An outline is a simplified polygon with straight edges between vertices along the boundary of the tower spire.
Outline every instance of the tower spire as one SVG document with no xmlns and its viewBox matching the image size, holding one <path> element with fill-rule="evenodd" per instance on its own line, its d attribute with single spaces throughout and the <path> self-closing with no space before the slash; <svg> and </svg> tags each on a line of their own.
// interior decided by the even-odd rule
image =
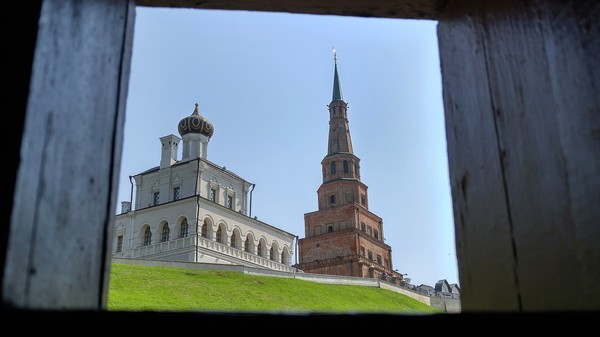
<svg viewBox="0 0 600 337">
<path fill-rule="evenodd" d="M 337 67 L 337 54 L 335 48 L 333 48 L 334 60 L 334 77 L 332 101 L 328 106 L 330 117 L 330 124 L 328 148 L 328 155 L 336 154 L 341 152 L 346 153 L 353 153 L 351 140 L 347 116 L 347 103 L 343 100 Z"/>
<path fill-rule="evenodd" d="M 343 100 L 342 92 L 337 68 L 337 55 L 336 50 L 337 49 L 333 48 L 334 62 L 334 80 L 333 89 L 332 102 L 338 100 Z"/>
</svg>

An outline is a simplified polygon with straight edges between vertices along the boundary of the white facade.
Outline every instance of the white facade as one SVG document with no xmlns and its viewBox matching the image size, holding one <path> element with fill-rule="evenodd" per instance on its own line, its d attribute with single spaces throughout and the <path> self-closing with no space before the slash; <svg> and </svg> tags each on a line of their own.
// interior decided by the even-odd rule
<svg viewBox="0 0 600 337">
<path fill-rule="evenodd" d="M 253 184 L 206 159 L 208 141 L 212 133 L 212 128 L 210 134 L 187 133 L 183 135 L 185 153 L 182 160 L 177 160 L 177 151 L 180 138 L 172 134 L 161 138 L 161 160 L 160 165 L 132 177 L 135 185 L 135 197 L 134 208 L 129 201 L 122 202 L 121 214 L 116 215 L 113 245 L 113 257 L 134 258 L 243 265 L 282 271 L 294 271 L 292 257 L 294 253 L 294 240 L 297 236 L 250 217 L 248 207 Z M 199 118 L 197 107 L 194 113 Z"/>
</svg>

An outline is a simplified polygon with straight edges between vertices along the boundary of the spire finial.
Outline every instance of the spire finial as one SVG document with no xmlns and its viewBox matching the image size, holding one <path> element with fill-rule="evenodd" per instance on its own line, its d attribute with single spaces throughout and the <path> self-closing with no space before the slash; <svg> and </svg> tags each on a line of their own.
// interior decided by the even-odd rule
<svg viewBox="0 0 600 337">
<path fill-rule="evenodd" d="M 337 55 L 335 47 L 332 47 L 333 51 L 334 59 L 334 63 L 337 64 Z"/>
<path fill-rule="evenodd" d="M 193 112 L 193 114 L 199 114 L 198 108 L 199 104 L 197 103 L 195 103 L 195 108 Z"/>
</svg>

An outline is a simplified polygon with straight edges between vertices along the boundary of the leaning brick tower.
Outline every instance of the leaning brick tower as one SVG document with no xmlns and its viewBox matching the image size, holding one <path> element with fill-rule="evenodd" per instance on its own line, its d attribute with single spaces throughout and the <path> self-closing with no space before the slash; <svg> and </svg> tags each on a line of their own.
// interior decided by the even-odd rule
<svg viewBox="0 0 600 337">
<path fill-rule="evenodd" d="M 334 75 L 332 101 L 328 106 L 329 114 L 329 133 L 327 153 L 321 162 L 323 182 L 317 190 L 318 200 L 318 210 L 305 214 L 305 237 L 298 240 L 298 252 L 299 260 L 297 267 L 307 273 L 338 275 L 375 278 L 385 274 L 401 280 L 403 276 L 393 270 L 391 247 L 384 243 L 383 222 L 380 217 L 368 210 L 368 187 L 360 179 L 360 160 L 353 152 L 347 112 L 349 107 L 343 99 L 337 64 L 337 56 L 334 49 Z"/>
</svg>

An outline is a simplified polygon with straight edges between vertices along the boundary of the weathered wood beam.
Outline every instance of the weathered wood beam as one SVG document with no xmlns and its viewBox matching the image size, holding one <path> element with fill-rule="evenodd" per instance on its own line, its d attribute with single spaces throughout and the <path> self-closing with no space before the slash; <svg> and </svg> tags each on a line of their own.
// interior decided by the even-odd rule
<svg viewBox="0 0 600 337">
<path fill-rule="evenodd" d="M 306 0 L 300 1 L 292 0 L 177 0 L 140 0 L 136 1 L 137 6 L 160 7 L 193 8 L 198 9 L 240 10 L 257 11 L 280 12 L 325 15 L 335 15 L 365 17 L 416 19 L 436 19 L 442 11 L 447 0 L 373 0 L 369 1 L 355 0 L 342 1 L 336 0 Z"/>
<path fill-rule="evenodd" d="M 450 3 L 438 26 L 452 192 L 463 311 L 536 311 L 600 309 L 600 289 L 593 284 L 600 279 L 600 137 L 600 57 L 600 4 L 596 1 L 502 1 L 488 2 L 457 0 Z"/>
<path fill-rule="evenodd" d="M 129 0 L 95 1 L 62 0 L 58 1 L 44 1 L 41 10 L 21 150 L 21 159 L 15 189 L 2 291 L 3 306 L 34 309 L 100 309 L 105 306 L 110 268 L 110 244 L 123 138 L 123 131 L 135 8 Z"/>
</svg>

